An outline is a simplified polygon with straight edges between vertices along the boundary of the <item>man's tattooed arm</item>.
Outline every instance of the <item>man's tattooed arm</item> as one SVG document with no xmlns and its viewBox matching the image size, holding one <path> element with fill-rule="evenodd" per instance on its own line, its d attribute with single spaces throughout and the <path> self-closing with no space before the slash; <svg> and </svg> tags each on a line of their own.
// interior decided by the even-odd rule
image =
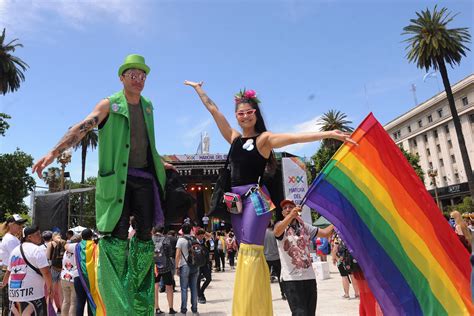
<svg viewBox="0 0 474 316">
<path fill-rule="evenodd" d="M 52 152 L 56 157 L 62 154 L 63 152 L 79 143 L 82 138 L 91 130 L 98 125 L 99 120 L 97 116 L 93 116 L 92 118 L 88 118 L 80 123 L 73 126 L 68 131 L 53 149 Z"/>
</svg>

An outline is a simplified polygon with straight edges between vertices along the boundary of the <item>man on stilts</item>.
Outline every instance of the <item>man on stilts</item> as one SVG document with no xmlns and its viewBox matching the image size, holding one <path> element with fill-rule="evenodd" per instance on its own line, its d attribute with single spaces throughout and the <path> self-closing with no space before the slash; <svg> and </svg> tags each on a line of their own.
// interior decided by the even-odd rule
<svg viewBox="0 0 474 316">
<path fill-rule="evenodd" d="M 86 119 L 70 128 L 52 151 L 35 163 L 33 170 L 41 177 L 42 170 L 51 163 L 66 150 L 80 142 L 87 132 L 96 127 L 99 129 L 99 167 L 96 190 L 96 218 L 97 228 L 104 237 L 98 242 L 97 257 L 95 263 L 97 288 L 91 289 L 91 296 L 98 300 L 96 314 L 123 315 L 154 315 L 154 289 L 153 258 L 154 246 L 150 236 L 153 225 L 164 225 L 164 220 L 161 205 L 166 178 L 165 169 L 173 167 L 162 161 L 155 147 L 153 112 L 152 102 L 140 95 L 150 70 L 142 56 L 133 54 L 126 57 L 118 72 L 124 89 L 100 101 Z M 128 233 L 130 215 L 136 220 L 136 235 L 128 242 Z"/>
</svg>

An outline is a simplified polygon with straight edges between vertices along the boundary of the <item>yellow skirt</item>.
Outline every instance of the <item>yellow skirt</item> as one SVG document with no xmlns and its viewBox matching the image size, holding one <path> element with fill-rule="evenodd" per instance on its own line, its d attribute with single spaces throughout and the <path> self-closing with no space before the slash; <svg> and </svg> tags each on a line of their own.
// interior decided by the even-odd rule
<svg viewBox="0 0 474 316">
<path fill-rule="evenodd" d="M 258 245 L 240 244 L 234 288 L 232 316 L 252 316 L 250 315 L 268 316 L 273 315 L 272 302 L 272 297 L 270 285 L 270 276 L 268 267 L 264 255 L 264 246 Z"/>
</svg>

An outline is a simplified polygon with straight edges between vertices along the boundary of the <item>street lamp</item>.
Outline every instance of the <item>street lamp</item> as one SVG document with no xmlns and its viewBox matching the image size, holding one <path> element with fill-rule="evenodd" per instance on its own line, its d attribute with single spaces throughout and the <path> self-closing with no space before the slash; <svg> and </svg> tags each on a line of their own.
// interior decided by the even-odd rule
<svg viewBox="0 0 474 316">
<path fill-rule="evenodd" d="M 67 164 L 71 162 L 72 153 L 70 149 L 69 149 L 65 151 L 57 158 L 57 162 L 61 164 L 61 191 L 64 190 L 64 180 L 65 168 Z"/>
<path fill-rule="evenodd" d="M 440 210 L 441 208 L 439 204 L 439 200 L 438 196 L 437 187 L 436 178 L 438 174 L 438 171 L 435 169 L 430 168 L 429 170 L 428 168 L 428 175 L 431 179 L 433 186 L 434 184 L 435 196 L 435 200 L 437 205 Z"/>
</svg>

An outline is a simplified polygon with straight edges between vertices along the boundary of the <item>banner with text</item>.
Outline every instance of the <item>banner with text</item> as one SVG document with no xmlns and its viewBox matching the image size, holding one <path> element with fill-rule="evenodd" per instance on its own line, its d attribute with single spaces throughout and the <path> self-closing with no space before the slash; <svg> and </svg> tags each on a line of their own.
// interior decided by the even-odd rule
<svg viewBox="0 0 474 316">
<path fill-rule="evenodd" d="M 285 198 L 288 199 L 293 200 L 296 204 L 300 204 L 308 189 L 308 186 L 306 170 L 306 166 L 302 158 L 298 157 L 288 157 L 286 158 L 282 158 L 282 163 L 284 186 Z M 304 206 L 302 210 L 302 214 L 301 216 L 304 221 L 312 225 L 311 212 L 308 206 Z"/>
</svg>

